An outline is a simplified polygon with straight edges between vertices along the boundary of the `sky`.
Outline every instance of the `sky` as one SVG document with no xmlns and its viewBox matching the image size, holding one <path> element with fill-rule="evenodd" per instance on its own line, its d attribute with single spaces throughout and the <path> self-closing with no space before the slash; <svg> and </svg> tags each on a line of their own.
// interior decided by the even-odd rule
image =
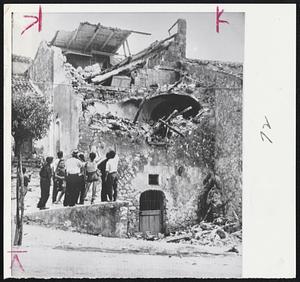
<svg viewBox="0 0 300 282">
<path fill-rule="evenodd" d="M 34 58 L 38 47 L 42 40 L 51 41 L 57 30 L 71 31 L 76 29 L 81 22 L 88 22 L 94 24 L 100 23 L 104 26 L 120 28 L 147 32 L 151 33 L 151 36 L 136 34 L 131 34 L 128 39 L 131 53 L 134 54 L 149 46 L 154 41 L 163 39 L 169 36 L 168 30 L 178 18 L 184 18 L 187 22 L 187 41 L 186 54 L 188 58 L 210 60 L 216 60 L 242 63 L 244 58 L 244 13 L 223 13 L 221 18 L 228 21 L 230 24 L 220 24 L 220 32 L 216 33 L 216 14 L 208 12 L 170 13 L 159 12 L 155 13 L 135 12 L 137 13 L 43 13 L 42 24 L 42 29 L 39 33 L 36 25 L 26 31 L 21 35 L 22 30 L 34 20 L 30 18 L 24 18 L 24 14 L 15 13 L 13 17 L 13 53 Z M 118 53 L 122 54 L 122 48 L 120 48 Z M 171 32 L 177 31 L 175 27 Z"/>
</svg>

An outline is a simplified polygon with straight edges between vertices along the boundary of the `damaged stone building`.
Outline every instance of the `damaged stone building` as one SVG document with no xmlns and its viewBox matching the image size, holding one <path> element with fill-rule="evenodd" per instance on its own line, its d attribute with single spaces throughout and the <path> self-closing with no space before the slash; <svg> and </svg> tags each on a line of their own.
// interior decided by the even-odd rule
<svg viewBox="0 0 300 282">
<path fill-rule="evenodd" d="M 67 156 L 76 147 L 87 156 L 90 151 L 97 149 L 103 157 L 109 149 L 116 147 L 120 160 L 119 164 L 118 199 L 129 202 L 129 217 L 128 228 L 129 232 L 140 231 L 169 232 L 182 226 L 192 224 L 206 216 L 208 211 L 202 208 L 207 204 L 200 199 L 210 189 L 219 189 L 224 216 L 242 218 L 242 101 L 243 69 L 241 64 L 199 60 L 186 58 L 186 20 L 178 19 L 172 30 L 177 29 L 175 33 L 160 41 L 156 41 L 147 48 L 136 54 L 131 55 L 127 39 L 133 31 L 106 27 L 82 22 L 74 32 L 58 31 L 51 42 L 41 42 L 35 57 L 28 70 L 28 75 L 45 95 L 49 96 L 53 105 L 54 117 L 48 136 L 37 145 L 43 146 L 45 155 L 56 155 L 57 150 L 63 150 Z M 207 178 L 212 174 L 216 184 L 207 185 Z M 117 53 L 122 46 L 126 57 L 121 58 Z"/>
</svg>

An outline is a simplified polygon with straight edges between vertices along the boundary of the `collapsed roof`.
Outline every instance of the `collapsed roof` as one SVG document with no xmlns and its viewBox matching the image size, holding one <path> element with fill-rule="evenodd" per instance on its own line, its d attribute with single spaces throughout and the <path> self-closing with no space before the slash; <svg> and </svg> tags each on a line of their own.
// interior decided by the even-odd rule
<svg viewBox="0 0 300 282">
<path fill-rule="evenodd" d="M 67 53 L 77 53 L 81 55 L 85 55 L 90 56 L 94 54 L 105 55 L 115 55 L 117 51 L 127 39 L 131 33 L 138 33 L 148 35 L 150 35 L 150 33 L 141 32 L 137 31 L 114 28 L 102 26 L 101 24 L 91 24 L 87 22 L 83 22 L 85 23 L 80 23 L 79 27 L 73 31 L 67 31 L 61 30 L 57 31 L 55 35 L 50 44 L 60 48 Z"/>
</svg>

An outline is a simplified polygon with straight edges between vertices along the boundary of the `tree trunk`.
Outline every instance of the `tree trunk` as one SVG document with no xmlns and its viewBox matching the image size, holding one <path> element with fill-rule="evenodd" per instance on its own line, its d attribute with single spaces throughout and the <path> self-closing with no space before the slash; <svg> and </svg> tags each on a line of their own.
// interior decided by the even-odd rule
<svg viewBox="0 0 300 282">
<path fill-rule="evenodd" d="M 24 201 L 24 182 L 22 168 L 22 161 L 21 146 L 20 144 L 16 142 L 16 150 L 18 159 L 17 174 L 16 198 L 16 224 L 14 241 L 14 245 L 18 245 L 19 246 L 22 244 L 23 226 Z"/>
</svg>

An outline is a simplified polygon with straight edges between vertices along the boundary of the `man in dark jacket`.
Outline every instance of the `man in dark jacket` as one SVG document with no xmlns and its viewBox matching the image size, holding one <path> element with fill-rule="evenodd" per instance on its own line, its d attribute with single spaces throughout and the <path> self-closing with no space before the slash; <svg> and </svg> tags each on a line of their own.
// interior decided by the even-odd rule
<svg viewBox="0 0 300 282">
<path fill-rule="evenodd" d="M 37 206 L 40 210 L 45 209 L 47 209 L 46 206 L 47 201 L 49 197 L 50 187 L 51 182 L 52 174 L 51 164 L 53 160 L 53 157 L 47 157 L 46 160 L 46 162 L 42 167 L 40 171 L 40 181 L 41 193 L 41 197 L 39 201 Z"/>
</svg>

